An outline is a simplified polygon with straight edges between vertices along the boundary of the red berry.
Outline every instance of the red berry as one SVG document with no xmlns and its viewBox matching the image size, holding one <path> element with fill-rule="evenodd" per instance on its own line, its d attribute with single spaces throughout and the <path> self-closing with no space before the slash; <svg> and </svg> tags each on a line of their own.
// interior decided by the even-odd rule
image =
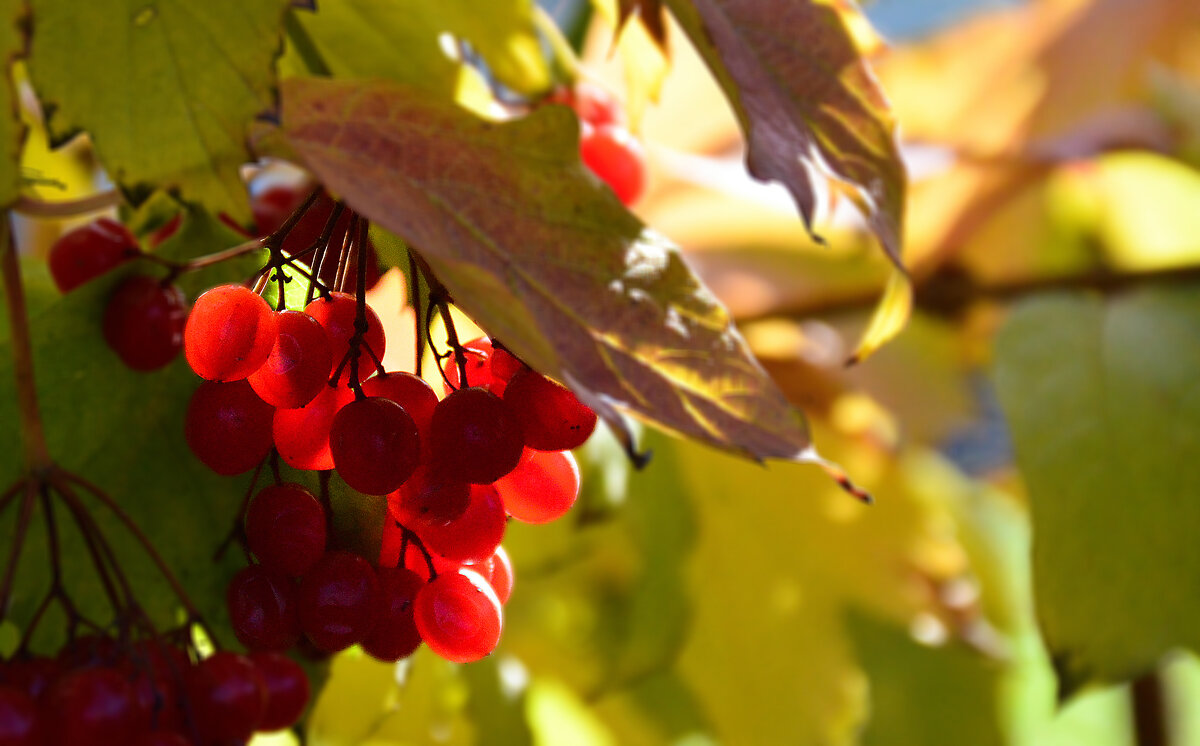
<svg viewBox="0 0 1200 746">
<path fill-rule="evenodd" d="M 581 135 L 580 150 L 583 162 L 596 176 L 609 185 L 623 203 L 629 205 L 636 201 L 644 192 L 646 184 L 646 167 L 644 151 L 639 141 L 625 128 L 612 125 L 589 126 L 585 124 Z"/>
<path fill-rule="evenodd" d="M 520 423 L 525 444 L 534 449 L 545 451 L 558 451 L 569 450 L 583 444 L 594 430 L 597 420 L 595 413 L 585 405 L 569 390 L 531 369 L 526 368 L 513 376 L 505 391 L 505 401 Z"/>
<path fill-rule="evenodd" d="M 29 694 L 14 687 L 0 685 L 0 746 L 36 746 L 41 743 L 41 729 L 37 714 L 37 707 L 33 699 Z"/>
<path fill-rule="evenodd" d="M 562 517 L 575 502 L 580 492 L 580 473 L 576 462 L 571 452 L 543 451 L 531 451 L 532 457 L 522 461 L 512 472 L 498 480 L 493 485 L 502 499 L 506 512 L 517 520 L 528 523 L 545 523 Z"/>
<path fill-rule="evenodd" d="M 288 576 L 301 576 L 324 555 L 326 545 L 327 519 L 325 508 L 310 492 L 295 483 L 267 486 L 255 496 L 247 509 L 245 529 L 249 548 L 263 567 Z"/>
<path fill-rule="evenodd" d="M 136 707 L 135 692 L 125 676 L 112 667 L 81 668 L 65 674 L 48 689 L 40 703 L 42 722 L 47 734 L 46 741 L 51 744 L 70 744 L 74 746 L 108 746 L 127 743 L 148 725 L 147 714 Z"/>
<path fill-rule="evenodd" d="M 506 524 L 506 516 L 503 503 L 493 485 L 472 485 L 468 506 L 460 517 L 448 523 L 429 523 L 415 527 L 421 537 L 430 549 L 445 558 L 457 562 L 480 562 L 490 557 L 502 541 Z"/>
<path fill-rule="evenodd" d="M 331 346 L 328 337 L 319 323 L 309 315 L 296 311 L 283 311 L 276 314 L 278 331 L 271 351 L 265 362 L 248 376 L 248 381 L 262 399 L 275 407 L 291 409 L 305 406 L 325 387 L 332 360 Z"/>
<path fill-rule="evenodd" d="M 194 725 L 202 738 L 211 741 L 235 741 L 249 738 L 260 722 L 265 710 L 266 694 L 264 682 L 257 668 L 247 657 L 226 651 L 220 651 L 201 661 L 187 672 L 185 682 Z"/>
<path fill-rule="evenodd" d="M 130 654 L 120 660 L 117 666 L 126 676 L 134 691 L 135 705 L 140 712 L 148 714 L 150 727 L 160 730 L 176 730 L 183 727 L 186 720 L 186 709 L 182 689 L 182 679 L 190 664 L 183 650 L 159 642 L 146 640 L 136 644 Z"/>
<path fill-rule="evenodd" d="M 289 727 L 298 721 L 308 702 L 310 694 L 310 687 L 308 678 L 301 667 L 291 659 L 278 653 L 256 652 L 249 656 L 262 677 L 266 692 L 266 705 L 264 714 L 257 727 L 258 731 L 274 731 Z"/>
<path fill-rule="evenodd" d="M 514 573 L 510 558 L 503 546 L 498 546 L 494 555 L 485 564 L 488 571 L 485 577 L 492 586 L 501 604 L 506 604 L 511 595 L 514 581 Z"/>
<path fill-rule="evenodd" d="M 480 337 L 461 345 L 464 353 L 468 387 L 490 388 L 493 381 L 493 376 L 490 361 L 493 351 L 491 340 L 485 337 Z M 444 392 L 448 394 L 462 387 L 456 355 L 452 355 L 442 362 L 442 369 L 445 376 Z"/>
<path fill-rule="evenodd" d="M 107 304 L 102 323 L 104 338 L 109 346 L 129 368 L 139 371 L 149 371 L 163 367 L 175 359 L 183 345 L 183 333 L 188 314 L 186 302 L 181 291 L 173 285 L 165 285 L 151 277 L 134 275 L 128 278 L 117 287 Z"/>
<path fill-rule="evenodd" d="M 332 371 L 338 368 L 350 351 L 350 342 L 356 333 L 355 324 L 357 304 L 354 296 L 338 292 L 332 294 L 329 300 L 319 298 L 306 305 L 305 312 L 319 322 L 330 338 L 332 353 Z M 367 326 L 362 342 L 364 346 L 359 348 L 358 359 L 360 380 L 364 380 L 375 369 L 373 360 L 364 347 L 369 347 L 377 359 L 382 360 L 385 352 L 386 344 L 385 334 L 381 321 L 370 306 L 365 306 L 365 315 Z M 341 375 L 348 376 L 351 369 L 348 361 Z"/>
<path fill-rule="evenodd" d="M 298 601 L 301 627 L 308 639 L 319 649 L 326 652 L 336 652 L 363 640 L 370 632 L 379 614 L 380 602 L 378 582 L 372 565 L 357 555 L 342 551 L 334 551 L 326 554 L 301 580 Z"/>
<path fill-rule="evenodd" d="M 37 701 L 42 694 L 65 670 L 64 663 L 55 658 L 38 656 L 30 658 L 5 661 L 0 667 L 0 683 L 19 689 Z"/>
<path fill-rule="evenodd" d="M 178 732 L 160 730 L 144 734 L 142 737 L 134 742 L 133 746 L 192 746 L 192 742 Z"/>
<path fill-rule="evenodd" d="M 277 334 L 277 317 L 264 299 L 242 285 L 222 285 L 205 292 L 195 301 L 184 331 L 184 351 L 189 364 L 200 377 L 213 381 L 235 381 L 245 378 L 259 368 L 271 353 Z"/>
<path fill-rule="evenodd" d="M 393 662 L 409 656 L 422 642 L 414 620 L 412 604 L 418 591 L 426 584 L 424 578 L 411 570 L 398 567 L 384 567 L 377 570 L 382 601 L 380 615 L 374 629 L 361 644 L 365 652 L 378 660 Z"/>
<path fill-rule="evenodd" d="M 410 477 L 420 461 L 420 442 L 416 425 L 402 407 L 389 399 L 371 397 L 351 402 L 343 407 L 335 417 L 330 432 L 330 447 L 338 473 L 349 486 L 362 493 L 372 495 L 384 495 L 397 489 Z"/>
<path fill-rule="evenodd" d="M 325 385 L 312 401 L 299 409 L 277 409 L 274 414 L 272 429 L 275 446 L 283 460 L 292 467 L 303 470 L 330 470 L 334 468 L 333 457 L 329 447 L 329 435 L 333 420 L 339 410 L 354 399 L 353 390 L 343 387 L 333 388 Z"/>
<path fill-rule="evenodd" d="M 428 443 L 433 411 L 439 401 L 432 387 L 424 379 L 406 372 L 392 372 L 372 377 L 362 384 L 362 392 L 369 397 L 380 397 L 392 400 L 401 406 L 413 420 L 417 427 L 421 442 Z"/>
<path fill-rule="evenodd" d="M 457 572 L 440 574 L 419 591 L 414 602 L 414 616 L 417 628 L 423 640 L 435 653 L 452 662 L 466 663 L 481 659 L 491 653 L 498 644 L 502 629 L 501 605 L 492 587 L 477 573 L 464 569 Z"/>
<path fill-rule="evenodd" d="M 478 484 L 490 483 L 513 469 L 521 457 L 523 442 L 519 423 L 502 400 L 483 388 L 472 387 L 461 389 L 450 394 L 436 406 L 432 420 L 430 438 L 430 460 L 435 470 L 450 477 Z"/>
<path fill-rule="evenodd" d="M 61 235 L 52 245 L 49 255 L 49 270 L 60 291 L 66 292 L 108 271 L 139 253 L 137 240 L 125 226 L 111 218 L 103 217 Z"/>
<path fill-rule="evenodd" d="M 226 598 L 231 624 L 239 642 L 249 650 L 284 651 L 296 644 L 301 637 L 296 602 L 296 586 L 287 576 L 267 569 L 260 565 L 251 565 L 240 570 L 229 583 Z"/>
<path fill-rule="evenodd" d="M 514 375 L 527 366 L 511 353 L 504 349 L 498 348 L 493 351 L 490 362 L 492 381 L 489 389 L 498 396 L 504 397 L 504 391 L 508 383 Z"/>
<path fill-rule="evenodd" d="M 274 409 L 259 398 L 245 380 L 228 383 L 205 382 L 193 393 L 185 419 L 185 437 L 193 453 L 212 470 L 223 475 L 233 475 L 247 471 L 262 461 L 272 448 L 271 427 Z"/>
<path fill-rule="evenodd" d="M 415 530 L 422 526 L 430 524 L 445 524 L 460 518 L 466 510 L 469 503 L 471 488 L 469 483 L 433 473 L 427 466 L 421 466 L 396 492 L 389 494 L 389 510 L 395 519 Z"/>
<path fill-rule="evenodd" d="M 301 206 L 312 188 L 308 183 L 290 185 L 279 184 L 271 186 L 256 193 L 252 198 L 251 207 L 254 217 L 256 230 L 259 235 L 264 236 L 271 234 L 281 226 L 293 212 Z M 309 239 L 296 244 L 301 250 L 319 235 L 320 227 L 311 237 L 305 236 L 297 237 Z M 301 228 L 299 222 L 296 227 Z"/>
</svg>

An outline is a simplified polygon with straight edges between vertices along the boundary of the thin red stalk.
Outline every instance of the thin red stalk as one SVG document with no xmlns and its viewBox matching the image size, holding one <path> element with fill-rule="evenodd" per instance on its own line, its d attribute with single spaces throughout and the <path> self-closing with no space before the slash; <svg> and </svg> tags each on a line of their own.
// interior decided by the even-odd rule
<svg viewBox="0 0 1200 746">
<path fill-rule="evenodd" d="M 9 317 L 20 429 L 23 452 L 23 466 L 27 474 L 43 474 L 52 463 L 45 441 L 44 431 L 39 411 L 27 306 L 16 247 L 12 240 L 10 218 L 5 212 L 0 218 L 0 270 L 2 274 Z"/>
</svg>

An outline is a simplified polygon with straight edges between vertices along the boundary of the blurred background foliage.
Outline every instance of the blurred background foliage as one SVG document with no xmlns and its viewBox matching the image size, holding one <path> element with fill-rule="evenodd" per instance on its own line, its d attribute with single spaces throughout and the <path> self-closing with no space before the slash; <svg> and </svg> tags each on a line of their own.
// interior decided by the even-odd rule
<svg viewBox="0 0 1200 746">
<path fill-rule="evenodd" d="M 580 451 L 585 493 L 568 518 L 545 527 L 512 526 L 505 540 L 517 572 L 501 648 L 484 663 L 456 667 L 422 651 L 397 668 L 350 651 L 337 657 L 306 727 L 307 742 L 316 746 L 426 744 L 678 744 L 1063 745 L 1116 746 L 1138 743 L 1136 709 L 1163 699 L 1173 744 L 1200 743 L 1200 668 L 1189 650 L 1200 644 L 1200 514 L 1200 355 L 1200 6 L 1192 0 L 877 0 L 861 9 L 836 1 L 894 106 L 910 176 L 904 255 L 915 289 L 913 315 L 901 335 L 857 366 L 845 366 L 887 282 L 890 266 L 838 186 L 828 185 L 819 246 L 805 232 L 785 191 L 745 176 L 741 131 L 720 90 L 677 28 L 669 28 L 669 63 L 636 22 L 613 41 L 614 2 L 547 0 L 541 3 L 579 47 L 584 72 L 622 95 L 651 156 L 651 190 L 634 211 L 677 244 L 735 317 L 752 348 L 791 399 L 811 417 L 817 446 L 876 496 L 876 506 L 858 505 L 812 466 L 755 464 L 647 431 L 652 463 L 637 473 L 603 432 Z M 404 44 L 367 44 L 363 29 L 399 21 L 363 12 L 370 4 L 328 2 L 336 20 L 315 43 L 343 53 L 349 75 L 375 75 Z M 86 150 L 50 151 L 35 127 L 24 163 L 59 180 L 55 196 L 92 190 Z M 510 30 L 509 67 L 491 71 L 515 89 L 539 90 L 547 73 L 529 49 L 530 29 Z M 432 86 L 458 74 L 458 98 L 475 106 L 487 86 L 449 66 L 409 71 Z M 23 245 L 46 245 L 56 225 L 22 223 Z M 308 70 L 305 55 L 292 44 L 280 64 L 283 74 Z M 392 315 L 389 340 L 411 332 L 411 317 Z M 401 293 L 395 276 L 379 292 L 394 306 Z M 283 733 L 254 744 L 295 743 Z"/>
</svg>

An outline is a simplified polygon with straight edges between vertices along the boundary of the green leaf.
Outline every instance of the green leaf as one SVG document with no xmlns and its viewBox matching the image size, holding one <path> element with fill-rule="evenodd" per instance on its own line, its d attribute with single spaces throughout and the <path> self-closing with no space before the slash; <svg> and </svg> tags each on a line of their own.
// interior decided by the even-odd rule
<svg viewBox="0 0 1200 746">
<path fill-rule="evenodd" d="M 0 4 L 0 57 L 3 61 L 3 84 L 0 88 L 0 205 L 7 206 L 13 203 L 18 196 L 21 182 L 21 175 L 19 167 L 22 145 L 25 138 L 25 128 L 18 115 L 19 103 L 10 68 L 14 59 L 25 54 L 28 43 L 27 27 L 25 23 L 28 9 L 25 0 L 6 0 Z"/>
<path fill-rule="evenodd" d="M 187 0 L 126 0 L 104 3 L 63 3 L 56 0 L 31 0 L 35 18 L 29 70 L 47 112 L 53 139 L 62 142 L 79 130 L 88 131 L 108 175 L 137 202 L 156 187 L 177 192 L 184 201 L 201 203 L 245 223 L 250 216 L 239 167 L 252 158 L 245 143 L 251 121 L 274 107 L 274 64 L 281 47 L 281 27 L 287 0 L 191 2 Z"/>
<path fill-rule="evenodd" d="M 1029 488 L 1034 532 L 1034 582 L 1039 621 L 1065 697 L 1089 682 L 1127 679 L 1149 671 L 1170 648 L 1200 646 L 1200 597 L 1191 590 L 1200 574 L 1200 544 L 1196 539 L 1200 503 L 1189 498 L 1200 490 L 1200 465 L 1195 457 L 1200 438 L 1200 398 L 1196 394 L 1200 371 L 1200 299 L 1194 286 L 1128 294 L 1107 300 L 1094 295 L 1062 294 L 1033 299 L 1017 308 L 997 339 L 995 373 L 999 396 L 1013 433 L 1018 463 Z"/>
<path fill-rule="evenodd" d="M 846 622 L 861 663 L 869 675 L 870 718 L 862 736 L 862 746 L 893 746 L 897 744 L 997 746 L 1004 743 L 998 718 L 998 668 L 976 652 L 961 645 L 947 645 L 934 648 L 920 645 L 904 630 L 861 614 L 851 614 Z"/>
<path fill-rule="evenodd" d="M 755 179 L 782 182 L 790 191 L 807 225 L 811 226 L 817 202 L 811 172 L 819 161 L 837 178 L 857 188 L 868 222 L 891 259 L 900 267 L 905 174 L 894 135 L 894 122 L 889 106 L 834 5 L 816 0 L 792 0 L 783 4 L 772 0 L 666 0 L 666 3 L 716 77 L 736 111 L 748 142 L 747 165 Z"/>
<path fill-rule="evenodd" d="M 691 272 L 674 246 L 642 225 L 581 164 L 578 153 L 578 123 L 565 107 L 545 107 L 525 119 L 501 124 L 484 120 L 450 104 L 431 100 L 416 89 L 390 84 L 293 79 L 284 83 L 284 134 L 314 173 L 358 211 L 403 238 L 422 254 L 465 313 L 536 368 L 567 383 L 609 421 L 617 421 L 615 406 L 670 430 L 758 458 L 812 459 L 806 423 L 754 360 L 721 305 Z"/>
<path fill-rule="evenodd" d="M 375 0 L 331 0 L 319 4 L 317 13 L 294 12 L 289 20 L 288 49 L 281 66 L 284 75 L 320 74 L 346 78 L 383 78 L 420 87 L 432 95 L 450 99 L 468 69 L 447 55 L 441 39 L 444 33 L 469 41 L 497 79 L 520 93 L 536 93 L 550 86 L 550 76 L 532 20 L 533 4 L 530 0 L 499 0 L 482 4 L 465 0 L 417 0 L 400 4 Z"/>
</svg>

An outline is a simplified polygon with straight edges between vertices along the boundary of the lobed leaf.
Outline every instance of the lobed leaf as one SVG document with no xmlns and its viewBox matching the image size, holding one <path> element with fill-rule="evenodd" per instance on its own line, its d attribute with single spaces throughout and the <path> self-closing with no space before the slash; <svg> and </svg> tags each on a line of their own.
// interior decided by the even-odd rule
<svg viewBox="0 0 1200 746">
<path fill-rule="evenodd" d="M 1034 590 L 1042 633 L 1059 676 L 1060 692 L 1066 697 L 1087 683 L 1130 679 L 1153 669 L 1160 658 L 1173 647 L 1200 647 L 1196 620 L 1200 612 L 1195 586 L 1200 574 L 1200 549 L 1194 530 L 1200 522 L 1200 467 L 1195 456 L 1200 437 L 1200 352 L 1194 343 L 1200 331 L 1200 303 L 1194 287 L 1134 293 L 1107 301 L 1095 295 L 1061 294 L 1032 300 L 1017 308 L 997 339 L 995 376 L 1000 400 L 1012 430 L 1018 463 L 1029 489 L 1032 506 Z"/>
<path fill-rule="evenodd" d="M 665 0 L 667 5 L 717 78 L 736 112 L 748 144 L 746 159 L 750 173 L 760 180 L 784 183 L 810 230 L 816 206 L 813 168 L 825 168 L 837 178 L 857 188 L 869 225 L 894 263 L 900 268 L 901 230 L 904 208 L 905 170 L 899 155 L 890 108 L 835 6 L 816 0 L 794 0 L 784 3 L 767 0 Z"/>
<path fill-rule="evenodd" d="M 429 100 L 417 89 L 384 82 L 369 83 L 295 79 L 283 85 L 284 134 L 312 171 L 357 210 L 415 246 L 452 293 L 456 304 L 534 367 L 565 382 L 612 422 L 619 408 L 678 433 L 757 458 L 814 459 L 803 415 L 791 406 L 749 352 L 725 310 L 685 264 L 675 246 L 640 223 L 580 164 L 576 119 L 565 107 L 546 107 L 521 120 L 504 123 L 489 122 L 447 103 Z"/>
<path fill-rule="evenodd" d="M 282 19 L 289 0 L 268 0 L 264 2 L 164 0 L 150 4 L 137 0 L 102 3 L 64 3 L 53 0 L 30 0 L 35 15 L 29 71 L 48 116 L 48 128 L 59 143 L 81 130 L 88 131 L 108 175 L 137 201 L 158 186 L 175 191 L 186 201 L 203 203 L 215 213 L 222 211 L 245 223 L 250 216 L 239 167 L 251 157 L 244 142 L 251 121 L 274 106 L 274 64 L 281 47 Z"/>
</svg>

